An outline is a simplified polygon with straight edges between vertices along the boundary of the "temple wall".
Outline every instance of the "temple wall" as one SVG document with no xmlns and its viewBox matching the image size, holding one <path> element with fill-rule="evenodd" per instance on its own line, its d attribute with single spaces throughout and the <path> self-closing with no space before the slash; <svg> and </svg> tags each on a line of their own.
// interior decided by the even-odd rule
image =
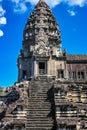
<svg viewBox="0 0 87 130">
<path fill-rule="evenodd" d="M 58 69 L 65 70 L 65 65 L 64 61 L 58 61 L 51 59 L 48 61 L 48 75 L 50 75 L 58 77 Z"/>
<path fill-rule="evenodd" d="M 54 75 L 56 75 L 56 71 L 55 67 L 56 69 L 55 65 L 55 61 L 50 59 L 48 62 L 48 75 L 56 76 Z"/>
<path fill-rule="evenodd" d="M 83 62 L 85 63 L 72 63 L 68 64 L 70 63 L 67 64 L 68 78 L 74 79 L 73 78 L 78 80 L 83 79 L 85 79 L 86 81 L 87 77 L 87 63 Z M 79 60 L 79 62 L 80 62 L 80 61 Z"/>
</svg>

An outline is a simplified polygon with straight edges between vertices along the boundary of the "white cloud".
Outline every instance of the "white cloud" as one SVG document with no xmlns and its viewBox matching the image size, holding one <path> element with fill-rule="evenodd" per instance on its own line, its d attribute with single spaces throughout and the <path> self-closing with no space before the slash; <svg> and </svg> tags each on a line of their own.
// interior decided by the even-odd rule
<svg viewBox="0 0 87 130">
<path fill-rule="evenodd" d="M 54 7 L 62 2 L 62 0 L 44 0 L 50 7 Z M 39 0 L 25 0 L 25 3 L 28 2 L 32 4 L 33 5 L 37 4 Z"/>
<path fill-rule="evenodd" d="M 85 5 L 86 3 L 87 5 L 87 0 L 43 0 L 47 2 L 46 3 L 51 7 L 54 7 L 59 4 L 61 3 L 65 3 L 69 5 L 70 6 L 80 6 L 81 7 Z M 25 0 L 25 2 L 30 2 L 31 4 L 35 4 L 40 0 Z M 19 0 L 14 0 L 17 1 Z"/>
<path fill-rule="evenodd" d="M 7 24 L 7 20 L 5 16 L 4 15 L 6 11 L 5 11 L 1 5 L 3 1 L 4 0 L 0 0 L 0 27 L 2 27 L 2 25 L 6 25 Z M 2 30 L 0 28 L 0 36 L 1 38 L 4 34 Z"/>
<path fill-rule="evenodd" d="M 43 0 L 46 1 L 47 4 L 52 8 L 56 6 L 57 5 L 61 4 L 62 3 L 66 4 L 71 7 L 73 6 L 77 6 L 82 7 L 86 5 L 87 5 L 87 0 Z M 27 3 L 29 2 L 32 6 L 33 5 L 38 4 L 36 3 L 40 0 L 9 0 L 13 3 L 14 7 L 13 5 L 14 8 L 14 12 L 18 12 L 22 13 L 20 12 L 24 13 L 27 9 L 28 8 L 26 4 Z"/>
<path fill-rule="evenodd" d="M 76 12 L 72 10 L 67 10 L 67 11 L 71 16 L 75 16 L 76 14 Z"/>
<path fill-rule="evenodd" d="M 4 34 L 2 30 L 0 30 L 0 36 L 1 38 Z"/>
<path fill-rule="evenodd" d="M 27 9 L 27 5 L 26 7 L 25 3 L 20 3 L 16 4 L 14 8 L 14 12 L 20 13 L 24 13 Z"/>
<path fill-rule="evenodd" d="M 3 25 L 7 24 L 6 18 L 4 17 L 0 17 L 0 24 L 5 24 Z"/>
<path fill-rule="evenodd" d="M 65 2 L 68 1 L 66 2 L 70 5 L 68 6 L 77 6 L 82 7 L 86 5 L 87 4 L 87 0 L 68 0 L 64 0 Z"/>
<path fill-rule="evenodd" d="M 62 1 L 63 0 L 49 0 L 51 1 L 47 0 L 46 0 L 47 4 L 51 7 L 55 7 L 55 6 L 60 4 Z"/>
<path fill-rule="evenodd" d="M 40 0 L 25 0 L 25 2 L 28 2 L 32 4 L 33 5 L 38 4 L 36 3 Z"/>
<path fill-rule="evenodd" d="M 2 7 L 1 5 L 0 8 L 0 16 L 3 16 L 5 13 L 5 11 Z"/>
</svg>

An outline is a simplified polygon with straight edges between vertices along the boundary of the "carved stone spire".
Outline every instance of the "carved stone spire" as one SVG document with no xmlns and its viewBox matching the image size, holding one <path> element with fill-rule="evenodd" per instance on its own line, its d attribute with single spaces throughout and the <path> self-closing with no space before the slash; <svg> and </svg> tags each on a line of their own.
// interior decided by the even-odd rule
<svg viewBox="0 0 87 130">
<path fill-rule="evenodd" d="M 43 49 L 48 46 L 52 48 L 54 46 L 59 49 L 60 49 L 61 43 L 60 37 L 60 33 L 58 25 L 49 7 L 44 0 L 39 0 L 39 1 L 35 7 L 35 8 L 31 14 L 29 18 L 25 27 L 24 34 L 24 40 L 23 44 L 24 49 L 26 48 L 28 52 L 31 52 L 31 50 L 33 51 L 37 48 L 38 50 L 38 47 L 42 44 L 44 45 Z M 33 50 L 31 49 L 32 47 L 33 49 Z"/>
</svg>

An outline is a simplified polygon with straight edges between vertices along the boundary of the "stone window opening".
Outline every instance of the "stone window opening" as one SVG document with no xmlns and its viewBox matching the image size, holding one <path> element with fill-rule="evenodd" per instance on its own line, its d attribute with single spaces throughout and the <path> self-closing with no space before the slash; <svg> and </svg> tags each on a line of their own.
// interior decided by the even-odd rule
<svg viewBox="0 0 87 130">
<path fill-rule="evenodd" d="M 81 78 L 84 79 L 85 77 L 84 72 L 81 72 Z"/>
<path fill-rule="evenodd" d="M 78 79 L 80 79 L 80 72 L 78 72 Z"/>
<path fill-rule="evenodd" d="M 25 70 L 23 70 L 23 79 L 27 79 L 27 71 Z"/>
<path fill-rule="evenodd" d="M 69 78 L 72 79 L 76 79 L 76 72 L 74 71 L 70 71 L 69 74 Z"/>
<path fill-rule="evenodd" d="M 59 71 L 58 69 L 58 78 L 64 78 L 64 72 L 61 68 Z"/>
<path fill-rule="evenodd" d="M 83 71 L 80 72 L 79 70 L 78 75 L 78 79 L 80 80 L 85 78 L 85 75 Z"/>
<path fill-rule="evenodd" d="M 76 72 L 74 70 L 72 73 L 73 79 L 76 79 Z"/>
</svg>

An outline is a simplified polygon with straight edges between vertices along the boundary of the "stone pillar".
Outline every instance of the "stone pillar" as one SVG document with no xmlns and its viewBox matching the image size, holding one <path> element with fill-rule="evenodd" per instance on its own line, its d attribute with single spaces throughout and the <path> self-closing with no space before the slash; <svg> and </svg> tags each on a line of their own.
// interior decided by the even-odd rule
<svg viewBox="0 0 87 130">
<path fill-rule="evenodd" d="M 48 71 L 48 75 L 50 75 L 50 68 L 51 60 L 49 60 L 48 63 L 48 68 L 47 66 Z"/>
<path fill-rule="evenodd" d="M 78 81 L 78 71 L 76 71 L 76 78 Z"/>
<path fill-rule="evenodd" d="M 45 73 L 47 73 L 47 61 L 45 61 Z"/>
<path fill-rule="evenodd" d="M 84 77 L 86 81 L 87 79 L 87 72 L 85 70 L 84 72 Z"/>
<path fill-rule="evenodd" d="M 31 77 L 35 76 L 34 75 L 34 61 L 35 60 L 31 59 Z"/>
<path fill-rule="evenodd" d="M 65 72 L 66 70 L 65 74 L 65 78 L 68 79 L 69 79 L 69 75 L 68 66 L 66 64 L 66 68 Z"/>
<path fill-rule="evenodd" d="M 34 61 L 34 76 L 37 76 L 39 74 L 38 71 L 38 62 L 36 61 Z"/>
</svg>

